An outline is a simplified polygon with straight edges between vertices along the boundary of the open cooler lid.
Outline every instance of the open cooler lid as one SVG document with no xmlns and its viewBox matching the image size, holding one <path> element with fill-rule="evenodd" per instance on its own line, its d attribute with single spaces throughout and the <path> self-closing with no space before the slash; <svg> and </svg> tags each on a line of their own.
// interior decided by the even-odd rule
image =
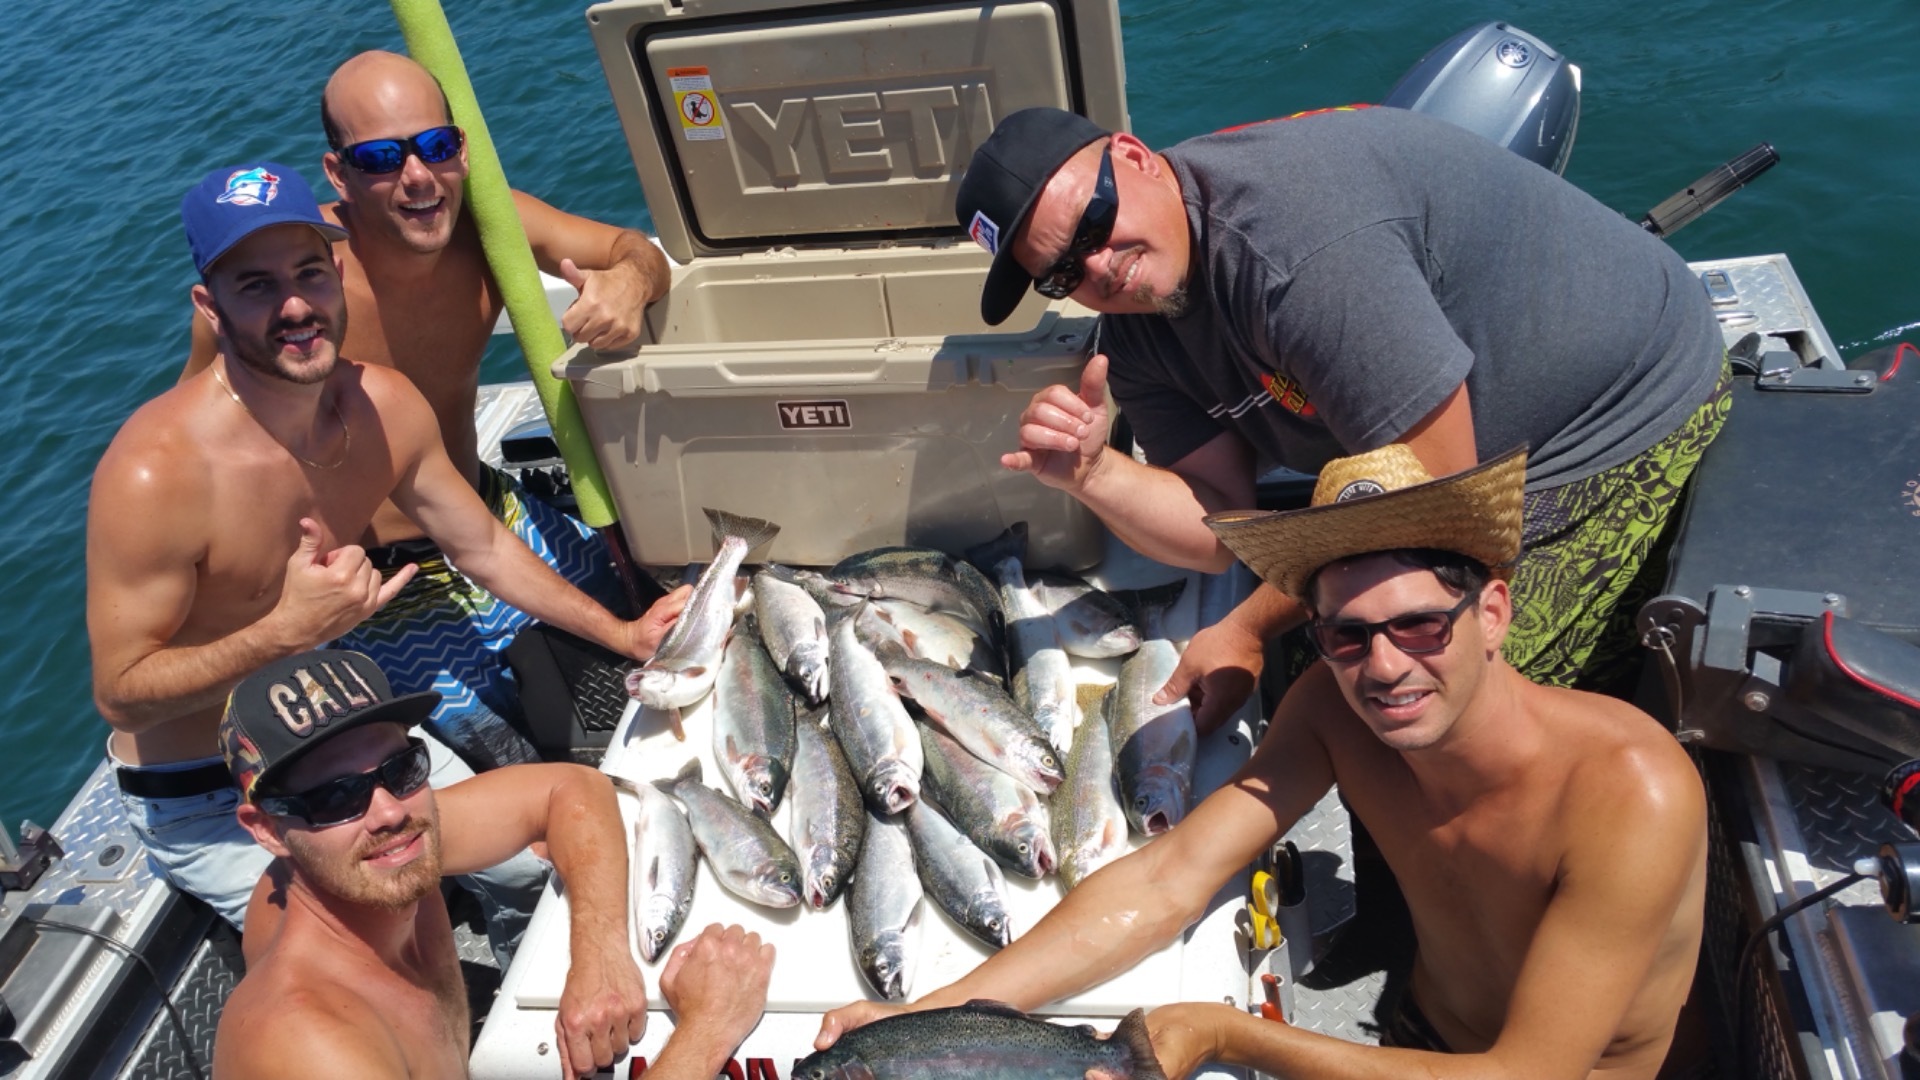
<svg viewBox="0 0 1920 1080">
<path fill-rule="evenodd" d="M 783 247 L 840 247 L 961 237 L 952 206 L 960 172 L 1000 118 L 1022 108 L 1043 105 L 1075 110 L 1112 131 L 1128 128 L 1117 0 L 972 0 L 956 3 L 799 0 L 617 0 L 592 6 L 586 14 L 659 238 L 675 261 Z"/>
</svg>

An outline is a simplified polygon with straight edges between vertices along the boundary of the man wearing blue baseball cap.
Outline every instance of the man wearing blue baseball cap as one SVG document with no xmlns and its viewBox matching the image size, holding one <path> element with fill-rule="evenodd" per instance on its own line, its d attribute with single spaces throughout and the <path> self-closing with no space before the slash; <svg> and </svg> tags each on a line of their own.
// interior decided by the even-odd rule
<svg viewBox="0 0 1920 1080">
<path fill-rule="evenodd" d="M 1332 109 L 1195 137 L 1161 152 L 1060 109 L 1034 108 L 1007 115 L 975 153 L 956 193 L 959 224 L 995 255 L 980 298 L 985 321 L 1005 321 L 1030 289 L 1104 312 L 1100 345 L 1077 387 L 1052 386 L 1033 397 L 1006 465 L 1075 495 L 1135 549 L 1172 564 L 1218 571 L 1233 558 L 1201 522 L 1206 513 L 1253 506 L 1255 476 L 1276 464 L 1312 474 L 1333 458 L 1402 442 L 1437 476 L 1457 472 L 1515 445 L 1529 447 L 1526 552 L 1515 572 L 1516 615 L 1506 654 L 1531 679 L 1616 691 L 1638 656 L 1631 618 L 1661 583 L 1666 526 L 1682 488 L 1731 403 L 1721 335 L 1703 289 L 1677 253 L 1549 171 L 1445 121 L 1396 108 Z M 1221 721 L 1243 701 L 1262 663 L 1262 642 L 1304 621 L 1301 606 L 1265 587 L 1229 617 L 1195 638 L 1161 698 L 1195 693 L 1202 728 Z M 1149 465 L 1108 448 L 1109 387 Z"/>
<path fill-rule="evenodd" d="M 427 403 L 403 375 L 339 356 L 346 320 L 338 261 L 330 247 L 340 230 L 321 215 L 306 181 L 284 164 L 251 162 L 213 171 L 182 199 L 182 217 L 201 282 L 192 288 L 193 303 L 219 334 L 220 350 L 211 367 L 140 407 L 116 434 L 94 474 L 88 520 L 88 615 L 96 704 L 113 729 L 108 745 L 128 814 L 153 856 L 176 885 L 206 900 L 237 926 L 266 859 L 231 819 L 236 796 L 213 742 L 222 701 L 244 676 L 275 660 L 331 642 L 387 602 L 412 576 L 406 567 L 385 581 L 355 542 L 384 501 L 399 506 L 473 577 L 531 614 L 639 661 L 651 656 L 684 601 L 669 598 L 634 622 L 623 622 L 564 580 L 498 522 L 448 458 Z M 517 935 L 541 884 L 539 863 L 526 855 L 481 889 L 497 951 Z M 472 774 L 451 752 L 433 741 L 436 783 Z"/>
</svg>

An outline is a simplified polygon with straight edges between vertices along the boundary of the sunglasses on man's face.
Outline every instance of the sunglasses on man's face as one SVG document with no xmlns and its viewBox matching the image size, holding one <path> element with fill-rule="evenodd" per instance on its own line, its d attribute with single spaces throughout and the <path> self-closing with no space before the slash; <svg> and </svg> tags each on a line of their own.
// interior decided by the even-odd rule
<svg viewBox="0 0 1920 1080">
<path fill-rule="evenodd" d="M 1450 644 L 1453 628 L 1459 617 L 1480 598 L 1479 591 L 1467 595 L 1451 609 L 1408 613 L 1378 622 L 1348 621 L 1312 621 L 1308 626 L 1309 636 L 1317 652 L 1328 661 L 1346 663 L 1359 661 L 1369 655 L 1375 636 L 1384 633 L 1397 649 L 1409 655 L 1426 655 L 1443 651 Z"/>
<path fill-rule="evenodd" d="M 357 171 L 370 175 L 383 175 L 400 171 L 409 155 L 417 156 L 425 164 L 438 164 L 453 158 L 461 150 L 464 140 L 461 129 L 450 124 L 427 129 L 410 137 L 397 139 L 374 139 L 351 144 L 338 150 L 342 160 Z"/>
<path fill-rule="evenodd" d="M 1050 299 L 1062 299 L 1072 294 L 1084 280 L 1086 271 L 1083 259 L 1107 245 L 1117 219 L 1118 201 L 1109 145 L 1103 150 L 1093 191 L 1066 252 L 1034 282 L 1035 291 Z"/>
<path fill-rule="evenodd" d="M 431 763 L 426 744 L 417 738 L 409 737 L 407 747 L 368 771 L 336 778 L 299 793 L 255 797 L 255 804 L 268 815 L 299 819 L 311 827 L 326 827 L 357 821 L 367 813 L 376 787 L 384 788 L 397 799 L 412 795 L 425 785 L 431 771 Z"/>
</svg>

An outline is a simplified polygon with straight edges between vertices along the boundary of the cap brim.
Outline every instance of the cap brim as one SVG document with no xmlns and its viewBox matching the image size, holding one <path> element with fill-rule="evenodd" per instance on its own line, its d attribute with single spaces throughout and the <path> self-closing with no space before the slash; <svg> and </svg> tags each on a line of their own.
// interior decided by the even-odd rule
<svg viewBox="0 0 1920 1080">
<path fill-rule="evenodd" d="M 1496 569 L 1511 564 L 1521 552 L 1526 449 L 1521 446 L 1475 468 L 1386 493 L 1294 511 L 1231 511 L 1210 515 L 1204 520 L 1224 545 L 1253 572 L 1291 598 L 1303 599 L 1305 581 L 1321 568 L 1342 559 L 1374 552 L 1421 548 L 1455 551 Z"/>
<path fill-rule="evenodd" d="M 1004 322 L 1022 302 L 1028 289 L 1033 285 L 1034 279 L 1012 256 L 1010 244 L 994 258 L 982 289 L 980 308 L 982 318 L 987 324 L 996 326 Z"/>
<path fill-rule="evenodd" d="M 403 695 L 331 723 L 324 731 L 283 755 L 254 780 L 255 798 L 263 788 L 271 790 L 273 782 L 284 776 L 289 769 L 308 754 L 342 733 L 377 723 L 395 723 L 408 730 L 426 719 L 442 700 L 442 695 L 433 689 Z"/>
</svg>

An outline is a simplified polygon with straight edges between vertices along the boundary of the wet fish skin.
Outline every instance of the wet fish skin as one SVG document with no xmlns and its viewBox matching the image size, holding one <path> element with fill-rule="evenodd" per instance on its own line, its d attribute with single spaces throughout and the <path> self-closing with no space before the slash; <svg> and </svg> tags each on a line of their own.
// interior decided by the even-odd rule
<svg viewBox="0 0 1920 1080">
<path fill-rule="evenodd" d="M 967 838 L 1006 869 L 1029 878 L 1041 879 L 1053 871 L 1058 862 L 1050 833 L 1049 808 L 1032 789 L 976 757 L 951 738 L 927 724 L 921 727 L 925 764 L 923 788 L 927 796 L 951 815 L 953 822 Z"/>
<path fill-rule="evenodd" d="M 878 653 L 880 640 L 899 645 L 914 657 L 991 676 L 1004 685 L 1005 675 L 1004 659 L 988 640 L 959 618 L 945 613 L 930 611 L 906 601 L 894 600 L 867 601 L 860 611 L 857 629 L 863 642 Z"/>
<path fill-rule="evenodd" d="M 1139 647 L 1143 639 L 1134 614 L 1122 600 L 1079 578 L 1057 573 L 1028 571 L 1027 578 L 1029 587 L 1040 604 L 1052 614 L 1061 645 L 1070 655 L 1095 659 L 1117 658 L 1130 654 Z"/>
<path fill-rule="evenodd" d="M 990 583 L 969 565 L 933 548 L 884 547 L 862 552 L 842 560 L 826 573 L 838 591 L 871 599 L 903 599 L 932 610 L 952 613 L 968 622 L 996 644 L 1001 640 L 1003 623 L 998 596 Z"/>
<path fill-rule="evenodd" d="M 675 798 L 684 807 L 696 844 L 721 884 L 740 898 L 766 907 L 783 908 L 798 905 L 803 877 L 797 857 L 769 823 L 736 801 L 702 783 L 700 763 L 695 758 L 674 779 L 655 781 L 655 785 Z"/>
<path fill-rule="evenodd" d="M 740 801 L 767 816 L 778 806 L 788 786 L 795 749 L 795 704 L 788 684 L 759 638 L 752 613 L 742 613 L 724 650 L 720 674 L 715 688 L 712 735 L 714 756 L 729 786 Z"/>
<path fill-rule="evenodd" d="M 1126 852 L 1130 825 L 1119 796 L 1109 725 L 1112 694 L 1109 690 L 1096 710 L 1084 716 L 1076 730 L 1066 767 L 1066 778 L 1050 802 L 1052 838 L 1058 855 L 1060 882 L 1069 891 L 1093 872 Z"/>
<path fill-rule="evenodd" d="M 818 602 L 804 587 L 764 569 L 753 576 L 754 607 L 763 641 L 776 666 L 804 693 L 809 704 L 817 705 L 826 699 L 829 688 L 829 647 L 825 613 Z"/>
<path fill-rule="evenodd" d="M 917 964 L 924 891 L 913 865 L 913 855 L 906 824 L 899 816 L 885 817 L 861 807 L 865 817 L 864 836 L 855 873 L 847 894 L 850 946 L 858 967 L 874 992 L 886 1000 L 905 1000 Z"/>
<path fill-rule="evenodd" d="M 1004 947 L 1013 937 L 1006 904 L 1004 879 L 996 863 L 962 834 L 941 810 L 920 799 L 905 813 L 915 867 L 926 893 L 961 927 L 988 946 Z"/>
<path fill-rule="evenodd" d="M 1159 634 L 1159 619 L 1179 596 L 1179 586 L 1142 591 L 1140 607 L 1148 636 L 1142 647 L 1122 664 L 1110 710 L 1111 735 L 1123 808 L 1134 827 L 1146 836 L 1158 835 L 1179 824 L 1190 808 L 1198 739 L 1189 701 L 1182 699 L 1167 705 L 1154 705 L 1152 698 L 1171 676 L 1181 657 L 1177 645 Z"/>
<path fill-rule="evenodd" d="M 676 710 L 699 701 L 712 688 L 733 623 L 736 603 L 735 577 L 748 552 L 776 536 L 780 527 L 774 523 L 707 508 L 704 512 L 712 527 L 717 555 L 701 575 L 685 608 L 650 661 L 626 677 L 627 692 L 653 709 Z"/>
<path fill-rule="evenodd" d="M 1078 721 L 1075 684 L 1071 661 L 1060 644 L 1053 620 L 1027 587 L 1020 560 L 1007 557 L 995 569 L 1007 618 L 1010 658 L 1014 672 L 1013 685 L 1015 702 L 1038 724 L 1056 750 L 1063 753 L 1070 747 L 1072 732 Z"/>
<path fill-rule="evenodd" d="M 643 956 L 649 963 L 664 955 L 680 931 L 691 905 L 697 866 L 697 846 L 687 819 L 673 799 L 652 785 L 635 785 L 616 777 L 615 784 L 638 804 L 633 830 L 629 896 L 633 911 L 634 932 Z"/>
<path fill-rule="evenodd" d="M 879 661 L 856 639 L 854 618 L 843 619 L 832 629 L 831 685 L 829 723 L 867 800 L 883 813 L 898 813 L 918 797 L 923 763 L 921 746 L 911 719 Z"/>
<path fill-rule="evenodd" d="M 793 1080 L 952 1080 L 957 1076 L 985 1080 L 1166 1080 L 1152 1045 L 1143 1010 L 1136 1009 L 1123 1018 L 1110 1036 L 1100 1038 L 1090 1026 L 1066 1026 L 1035 1019 L 999 1003 L 976 1000 L 963 1006 L 906 1013 L 886 1017 L 841 1035 L 833 1046 L 794 1063 Z"/>
<path fill-rule="evenodd" d="M 1065 775 L 1046 736 L 1004 690 L 987 678 L 930 661 L 916 659 L 890 648 L 879 659 L 896 689 L 914 700 L 931 721 L 975 755 L 1042 795 L 1053 792 Z"/>
<path fill-rule="evenodd" d="M 819 910 L 830 906 L 846 887 L 856 867 L 867 826 L 867 811 L 857 782 L 834 735 L 823 728 L 824 710 L 801 716 L 796 726 L 797 740 L 792 788 L 793 820 L 791 834 L 804 874 L 804 898 L 809 907 Z"/>
</svg>

